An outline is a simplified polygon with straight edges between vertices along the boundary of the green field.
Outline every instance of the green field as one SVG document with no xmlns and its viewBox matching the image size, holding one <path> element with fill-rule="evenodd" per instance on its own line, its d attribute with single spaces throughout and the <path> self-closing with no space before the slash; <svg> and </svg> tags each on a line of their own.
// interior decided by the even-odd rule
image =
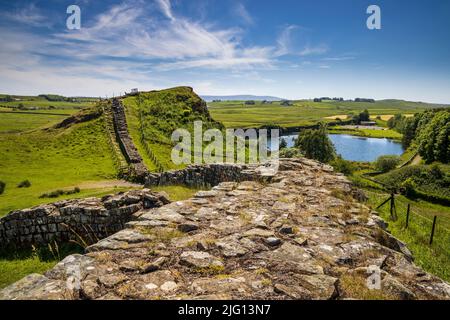
<svg viewBox="0 0 450 320">
<path fill-rule="evenodd" d="M 79 111 L 76 109 L 54 110 L 40 110 L 39 113 L 27 111 L 21 112 L 17 111 L 13 112 L 6 112 L 0 109 L 0 134 L 5 133 L 15 133 L 37 129 L 51 126 L 61 121 L 65 118 Z"/>
<path fill-rule="evenodd" d="M 0 216 L 5 214 L 12 210 L 28 207 L 50 201 L 46 199 L 39 199 L 39 195 L 59 189 L 71 188 L 84 181 L 99 181 L 115 178 L 116 174 L 109 148 L 102 118 L 92 121 L 75 125 L 69 128 L 44 130 L 37 130 L 21 134 L 5 133 L 0 133 L 0 148 L 2 152 L 2 159 L 0 163 L 0 179 L 6 183 L 6 190 L 0 197 Z M 23 180 L 28 180 L 32 183 L 30 188 L 18 188 L 17 185 Z M 83 190 L 78 196 L 86 196 L 98 193 L 99 190 Z M 0 132 L 5 131 L 0 126 Z"/>
<path fill-rule="evenodd" d="M 329 127 L 328 132 L 331 134 L 345 134 L 359 136 L 364 137 L 377 138 L 381 138 L 396 139 L 398 140 L 402 138 L 402 134 L 401 134 L 396 131 L 389 129 L 383 130 L 361 129 L 352 129 L 344 128 L 340 126 Z"/>
<path fill-rule="evenodd" d="M 315 102 L 308 100 L 294 101 L 292 106 L 282 106 L 280 102 L 274 102 L 270 104 L 263 104 L 257 101 L 255 105 L 247 105 L 242 101 L 232 101 L 214 102 L 208 103 L 210 113 L 214 119 L 223 123 L 226 127 L 235 128 L 256 128 L 268 124 L 275 124 L 285 127 L 306 126 L 313 125 L 320 121 L 334 122 L 334 118 L 326 119 L 325 118 L 337 115 L 344 115 L 357 114 L 361 112 L 365 109 L 368 109 L 371 115 L 390 115 L 399 113 L 406 114 L 411 114 L 419 112 L 431 107 L 440 107 L 441 105 L 428 104 L 417 102 L 410 102 L 399 100 L 383 100 L 372 103 L 345 101 L 331 101 Z"/>
<path fill-rule="evenodd" d="M 98 99 L 96 98 L 68 98 L 60 96 L 53 95 L 54 101 L 49 100 L 42 96 L 9 96 L 4 94 L 0 94 L 0 110 L 3 108 L 12 108 L 16 109 L 20 107 L 27 109 L 34 109 L 38 110 L 47 109 L 80 109 L 88 107 L 93 106 Z M 11 101 L 4 101 L 6 97 L 10 97 Z"/>
</svg>

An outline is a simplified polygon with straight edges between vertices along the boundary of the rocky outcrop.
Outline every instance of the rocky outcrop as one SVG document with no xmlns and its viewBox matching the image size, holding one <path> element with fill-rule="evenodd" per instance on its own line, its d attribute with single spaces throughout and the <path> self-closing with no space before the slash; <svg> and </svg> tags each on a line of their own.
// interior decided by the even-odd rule
<svg viewBox="0 0 450 320">
<path fill-rule="evenodd" d="M 107 196 L 101 199 L 91 198 L 80 200 L 65 200 L 51 204 L 38 206 L 30 209 L 15 211 L 0 219 L 0 247 L 14 246 L 19 247 L 28 247 L 32 245 L 45 245 L 53 241 L 66 242 L 73 240 L 80 242 L 92 243 L 124 229 L 125 225 L 137 211 L 161 206 L 169 202 L 165 194 L 153 193 L 148 190 L 141 191 L 132 191 L 114 196 Z"/>
<path fill-rule="evenodd" d="M 136 219 L 127 223 L 125 229 L 88 247 L 85 255 L 71 255 L 43 275 L 31 275 L 0 291 L 0 299 L 361 299 L 373 297 L 388 299 L 450 299 L 450 285 L 418 268 L 399 242 L 384 230 L 385 224 L 373 211 L 351 198 L 352 185 L 344 176 L 334 173 L 331 167 L 307 159 L 281 160 L 278 172 L 261 180 L 234 182 L 222 182 L 211 190 L 199 192 L 192 199 L 170 203 L 158 208 L 144 209 L 135 214 Z M 381 290 L 370 290 L 367 285 L 368 271 L 378 267 L 381 283 Z"/>
<path fill-rule="evenodd" d="M 134 144 L 130 135 L 129 135 L 124 107 L 119 99 L 113 99 L 112 103 L 112 107 L 114 127 L 116 133 L 116 137 L 121 149 L 124 156 L 129 164 L 130 164 L 134 171 L 134 175 L 137 180 L 143 180 L 146 175 L 148 171 L 143 161 L 143 160 Z"/>
</svg>

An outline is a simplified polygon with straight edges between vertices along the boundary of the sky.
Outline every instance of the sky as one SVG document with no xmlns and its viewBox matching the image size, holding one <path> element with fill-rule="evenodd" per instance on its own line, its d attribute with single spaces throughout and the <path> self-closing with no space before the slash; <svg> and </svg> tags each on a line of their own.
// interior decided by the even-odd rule
<svg viewBox="0 0 450 320">
<path fill-rule="evenodd" d="M 351 98 L 362 97 L 381 99 L 392 98 L 450 104 L 450 0 L 315 0 L 105 0 L 42 0 L 23 1 L 0 0 L 0 93 L 29 95 L 51 93 L 73 96 L 113 96 L 137 87 L 141 90 L 152 90 L 184 85 L 193 87 L 196 92 L 203 95 L 231 95 L 242 94 L 269 95 L 290 99 L 307 99 L 324 96 Z M 67 9 L 69 5 L 78 5 L 81 10 L 81 29 L 69 30 L 66 25 Z M 378 5 L 381 13 L 381 30 L 370 30 L 365 23 L 370 15 L 366 12 L 369 5 Z"/>
</svg>

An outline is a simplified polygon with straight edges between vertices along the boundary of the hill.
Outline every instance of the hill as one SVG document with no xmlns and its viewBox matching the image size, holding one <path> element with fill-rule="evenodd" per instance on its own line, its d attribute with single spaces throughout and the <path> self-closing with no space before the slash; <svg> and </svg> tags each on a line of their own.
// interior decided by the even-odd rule
<svg viewBox="0 0 450 320">
<path fill-rule="evenodd" d="M 99 116 L 88 121 L 72 124 L 71 126 L 58 128 L 54 127 L 40 128 L 29 131 L 23 131 L 19 133 L 2 132 L 0 127 L 0 148 L 2 152 L 2 160 L 0 164 L 0 179 L 6 183 L 6 190 L 0 197 L 0 216 L 14 210 L 50 201 L 39 197 L 45 193 L 50 193 L 57 190 L 69 190 L 86 181 L 101 181 L 107 179 L 114 179 L 116 174 L 103 117 Z M 102 191 L 98 189 L 90 190 L 82 190 L 78 196 L 84 195 L 97 194 Z M 19 184 L 27 179 L 32 186 L 19 188 Z"/>
<path fill-rule="evenodd" d="M 220 96 L 216 96 L 202 95 L 201 98 L 208 102 L 211 102 L 215 100 L 228 101 L 250 101 L 248 100 L 262 101 L 266 100 L 267 101 L 278 101 L 285 100 L 285 99 L 277 97 L 271 96 L 267 96 L 245 95 L 236 95 Z"/>
<path fill-rule="evenodd" d="M 205 103 L 190 87 L 178 87 L 170 89 L 158 91 L 142 92 L 137 95 L 124 98 L 123 103 L 126 109 L 126 114 L 129 131 L 134 143 L 143 159 L 145 164 L 150 171 L 159 171 L 177 168 L 171 161 L 171 153 L 173 146 L 171 139 L 172 132 L 177 129 L 182 128 L 187 130 L 193 133 L 193 122 L 197 120 L 202 120 L 204 130 L 211 128 L 223 129 L 222 124 L 213 120 L 210 115 Z"/>
</svg>

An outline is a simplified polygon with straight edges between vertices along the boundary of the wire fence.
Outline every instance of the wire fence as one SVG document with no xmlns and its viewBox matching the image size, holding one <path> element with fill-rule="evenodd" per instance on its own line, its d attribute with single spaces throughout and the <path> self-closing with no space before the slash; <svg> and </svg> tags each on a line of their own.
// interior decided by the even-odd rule
<svg viewBox="0 0 450 320">
<path fill-rule="evenodd" d="M 391 224 L 393 224 L 401 231 L 424 245 L 430 246 L 445 253 L 450 256 L 450 229 L 446 226 L 450 226 L 450 219 L 442 213 L 429 209 L 421 208 L 417 207 L 410 203 L 403 201 L 398 201 L 393 193 L 388 198 L 379 205 L 377 209 L 383 208 L 390 216 Z"/>
</svg>

